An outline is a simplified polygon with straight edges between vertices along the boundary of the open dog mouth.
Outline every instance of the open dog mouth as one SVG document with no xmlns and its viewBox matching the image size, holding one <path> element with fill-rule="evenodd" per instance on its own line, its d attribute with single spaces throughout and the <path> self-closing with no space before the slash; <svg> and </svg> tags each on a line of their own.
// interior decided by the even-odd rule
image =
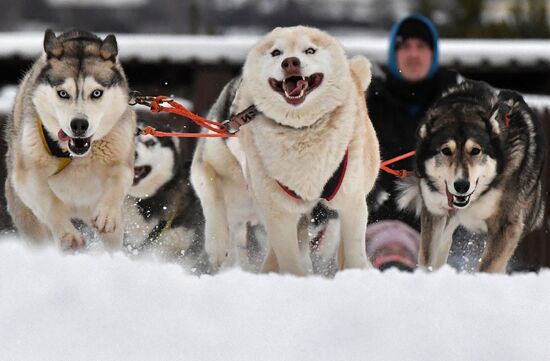
<svg viewBox="0 0 550 361">
<path fill-rule="evenodd" d="M 445 181 L 445 187 L 448 204 L 449 208 L 452 209 L 458 208 L 459 209 L 465 208 L 469 204 L 471 195 L 474 193 L 475 189 L 470 194 L 464 195 L 456 195 L 448 191 L 447 183 Z"/>
<path fill-rule="evenodd" d="M 315 89 L 322 83 L 323 77 L 323 73 L 315 73 L 307 77 L 299 75 L 294 75 L 287 77 L 283 80 L 279 81 L 273 78 L 269 78 L 269 84 L 275 91 L 281 94 L 289 104 L 296 105 L 301 104 L 306 98 L 309 93 Z"/>
<path fill-rule="evenodd" d="M 134 186 L 138 184 L 141 180 L 148 176 L 152 169 L 150 165 L 146 165 L 144 166 L 135 166 L 134 169 L 134 173 L 133 184 Z"/>
<path fill-rule="evenodd" d="M 58 138 L 60 142 L 68 142 L 68 147 L 71 153 L 74 155 L 80 156 L 86 154 L 90 148 L 92 142 L 91 137 L 69 137 L 61 128 L 58 133 Z"/>
</svg>

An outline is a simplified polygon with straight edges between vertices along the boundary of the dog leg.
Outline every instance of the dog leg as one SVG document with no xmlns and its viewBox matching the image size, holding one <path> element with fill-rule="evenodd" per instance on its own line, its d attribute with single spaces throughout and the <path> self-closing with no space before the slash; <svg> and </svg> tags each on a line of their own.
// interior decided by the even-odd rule
<svg viewBox="0 0 550 361">
<path fill-rule="evenodd" d="M 12 186 L 15 192 L 22 202 L 31 210 L 35 217 L 47 227 L 58 245 L 63 249 L 71 248 L 76 249 L 84 246 L 84 240 L 81 234 L 75 228 L 71 222 L 68 210 L 61 200 L 57 198 L 47 183 L 42 177 L 42 174 L 38 174 L 34 172 L 24 172 L 15 170 Z M 25 230 L 34 225 L 24 224 L 26 219 L 16 219 L 17 216 L 22 214 L 15 212 L 12 216 L 17 228 L 20 227 Z"/>
<path fill-rule="evenodd" d="M 338 270 L 343 270 L 344 268 L 345 261 L 344 258 L 344 243 L 341 241 L 340 240 L 338 248 L 337 261 Z"/>
<path fill-rule="evenodd" d="M 504 273 L 508 263 L 519 243 L 520 237 L 523 231 L 523 225 L 519 216 L 515 216 L 510 220 L 510 213 L 505 213 L 498 219 L 489 219 L 487 223 L 488 225 L 488 234 L 486 247 L 481 257 L 481 261 L 479 267 L 479 271 L 483 272 L 500 273 Z"/>
<path fill-rule="evenodd" d="M 32 241 L 34 244 L 39 245 L 46 244 L 52 237 L 52 235 L 46 226 L 36 218 L 34 214 L 21 200 L 14 191 L 10 181 L 6 179 L 5 186 L 5 194 L 7 202 L 7 208 L 10 215 L 16 226 L 19 233 L 25 238 Z"/>
<path fill-rule="evenodd" d="M 255 216 L 252 210 L 255 208 L 251 202 L 245 186 L 242 184 L 232 182 L 224 187 L 224 204 L 230 205 L 227 211 L 227 216 L 230 235 L 229 239 L 229 243 L 225 245 L 228 255 L 226 260 L 223 266 L 239 266 L 244 269 L 250 269 L 250 264 L 248 256 L 247 239 L 247 222 Z"/>
<path fill-rule="evenodd" d="M 194 161 L 192 165 L 191 180 L 194 188 L 200 200 L 205 218 L 204 247 L 210 263 L 214 271 L 218 271 L 226 257 L 227 247 L 226 245 L 229 241 L 229 231 L 226 210 L 221 183 L 218 175 L 214 168 L 202 161 Z"/>
<path fill-rule="evenodd" d="M 435 267 L 437 268 L 441 266 L 441 260 L 446 258 L 448 254 L 448 248 L 447 251 L 447 255 L 443 256 L 442 254 L 446 248 L 446 244 L 447 240 L 442 240 L 447 220 L 447 216 L 433 215 L 425 208 L 424 208 L 421 215 L 421 240 L 419 252 L 419 258 L 418 262 L 420 267 L 432 269 Z M 443 245 L 440 244 L 444 241 Z"/>
<path fill-rule="evenodd" d="M 311 241 L 314 236 L 308 226 L 310 218 L 310 213 L 302 215 L 299 219 L 297 229 L 297 238 L 301 256 L 305 263 L 306 269 L 314 271 L 313 262 L 314 255 L 311 249 Z"/>
<path fill-rule="evenodd" d="M 122 206 L 126 195 L 132 183 L 133 175 L 129 167 L 125 165 L 118 165 L 110 169 L 110 174 L 104 188 L 105 191 L 98 204 L 92 216 L 92 224 L 101 235 L 108 249 L 120 249 L 123 243 Z"/>
<path fill-rule="evenodd" d="M 277 260 L 277 258 L 272 248 L 270 246 L 269 248 L 265 260 L 262 267 L 262 273 L 280 272 L 279 271 L 279 266 Z"/>
<path fill-rule="evenodd" d="M 302 276 L 307 274 L 308 270 L 304 263 L 304 259 L 301 254 L 298 242 L 297 229 L 298 217 L 294 214 L 290 214 L 284 211 L 277 211 L 272 209 L 268 209 L 264 218 L 267 233 L 270 245 L 274 252 L 281 273 L 290 273 Z"/>
<path fill-rule="evenodd" d="M 105 233 L 101 235 L 101 239 L 102 239 L 106 249 L 110 251 L 116 251 L 121 249 L 122 245 L 121 239 L 122 241 L 124 234 L 123 230 L 124 231 L 123 227 L 118 226 L 114 231 L 109 233 Z"/>
<path fill-rule="evenodd" d="M 371 266 L 366 254 L 365 237 L 365 233 L 367 225 L 368 213 L 367 206 L 364 197 L 360 196 L 353 201 L 346 202 L 346 206 L 338 209 L 341 228 L 341 237 L 343 244 L 343 248 L 344 268 L 358 268 L 363 269 Z"/>
<path fill-rule="evenodd" d="M 432 257 L 430 265 L 430 269 L 435 270 L 440 268 L 447 263 L 448 257 L 452 244 L 453 239 L 452 237 L 453 233 L 457 226 L 457 224 L 451 220 L 451 222 L 446 222 L 444 229 L 442 233 L 438 242 L 432 244 Z M 445 220 L 448 221 L 448 219 Z"/>
<path fill-rule="evenodd" d="M 314 232 L 309 236 L 308 243 L 314 237 L 322 235 L 317 248 L 310 253 L 312 253 L 311 257 L 314 265 L 314 272 L 320 274 L 327 276 L 334 273 L 338 268 L 336 260 L 338 252 L 338 246 L 342 243 L 340 239 L 341 235 L 340 223 L 340 219 L 330 219 L 325 223 L 323 224 L 321 228 L 317 227 L 314 228 Z"/>
<path fill-rule="evenodd" d="M 239 267 L 244 269 L 248 269 L 248 261 L 246 243 L 247 232 L 245 224 L 240 221 L 236 221 L 232 220 L 229 214 L 229 242 L 224 247 L 226 250 L 226 256 L 222 263 L 222 268 Z"/>
</svg>

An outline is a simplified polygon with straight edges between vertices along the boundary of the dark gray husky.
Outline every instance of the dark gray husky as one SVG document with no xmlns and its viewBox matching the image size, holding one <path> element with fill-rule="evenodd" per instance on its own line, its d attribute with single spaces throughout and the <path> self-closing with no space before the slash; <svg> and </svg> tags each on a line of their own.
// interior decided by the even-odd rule
<svg viewBox="0 0 550 361">
<path fill-rule="evenodd" d="M 430 108 L 418 131 L 419 140 L 416 157 L 417 179 L 413 177 L 402 184 L 402 191 L 399 203 L 402 208 L 416 207 L 421 215 L 422 238 L 418 265 L 433 269 L 439 268 L 446 263 L 452 241 L 452 233 L 461 224 L 469 230 L 485 232 L 488 236 L 478 269 L 485 272 L 504 272 L 521 238 L 541 223 L 544 211 L 542 176 L 546 155 L 546 142 L 542 127 L 535 114 L 527 105 L 519 93 L 508 90 L 497 90 L 484 83 L 467 81 L 449 91 Z"/>
<path fill-rule="evenodd" d="M 180 261 L 201 273 L 206 271 L 207 262 L 202 262 L 203 236 L 204 220 L 200 203 L 193 190 L 189 180 L 190 159 L 192 154 L 192 142 L 188 139 L 137 134 L 135 138 L 135 153 L 134 180 L 125 203 L 125 247 L 134 253 L 153 255 L 163 259 Z M 141 128 L 150 125 L 160 131 L 184 131 L 171 123 L 181 122 L 181 119 L 175 119 L 170 115 L 159 115 L 152 117 L 140 112 L 138 115 Z"/>
</svg>

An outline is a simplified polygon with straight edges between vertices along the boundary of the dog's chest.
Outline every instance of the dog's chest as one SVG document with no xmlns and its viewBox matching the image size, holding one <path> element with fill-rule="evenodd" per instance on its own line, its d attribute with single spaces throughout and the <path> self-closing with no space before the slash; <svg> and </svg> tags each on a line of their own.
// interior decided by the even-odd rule
<svg viewBox="0 0 550 361">
<path fill-rule="evenodd" d="M 478 230 L 487 231 L 487 227 L 486 220 L 497 211 L 502 192 L 496 189 L 490 191 L 482 197 L 477 200 L 467 208 L 456 212 L 455 216 L 460 224 L 473 231 Z"/>
<path fill-rule="evenodd" d="M 104 187 L 106 176 L 101 168 L 89 166 L 75 166 L 69 165 L 66 169 L 55 175 L 50 177 L 48 181 L 50 187 L 59 199 L 66 204 L 75 207 L 88 207 L 97 205 L 102 195 L 106 191 Z"/>
<path fill-rule="evenodd" d="M 326 183 L 334 173 L 342 161 L 351 139 L 351 132 L 346 129 L 328 129 L 322 126 L 317 129 L 312 129 L 297 131 L 291 129 L 264 127 L 266 121 L 262 125 L 259 121 L 257 127 L 253 130 L 255 147 L 267 174 L 273 179 L 283 184 L 304 199 L 313 199 L 319 197 Z"/>
</svg>

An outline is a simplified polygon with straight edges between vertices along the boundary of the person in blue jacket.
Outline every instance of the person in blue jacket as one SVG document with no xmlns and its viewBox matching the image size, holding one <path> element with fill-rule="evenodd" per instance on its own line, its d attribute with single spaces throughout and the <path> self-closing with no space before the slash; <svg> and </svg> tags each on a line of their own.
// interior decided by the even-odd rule
<svg viewBox="0 0 550 361">
<path fill-rule="evenodd" d="M 461 82 L 461 76 L 456 72 L 439 67 L 438 33 L 431 21 L 422 15 L 410 15 L 396 22 L 391 30 L 387 69 L 384 74 L 375 75 L 367 92 L 367 103 L 370 117 L 379 139 L 382 160 L 388 160 L 415 149 L 417 128 L 426 111 L 445 90 Z M 381 171 L 374 189 L 369 196 L 369 223 L 378 222 L 385 220 L 399 220 L 418 230 L 420 222 L 412 215 L 401 211 L 396 207 L 395 196 L 396 192 L 395 183 L 398 178 L 394 175 Z M 413 170 L 413 157 L 393 164 L 390 168 Z"/>
<path fill-rule="evenodd" d="M 375 75 L 367 92 L 367 103 L 370 117 L 379 139 L 382 160 L 387 160 L 414 150 L 417 142 L 417 127 L 427 110 L 448 88 L 458 84 L 463 78 L 456 72 L 439 67 L 438 33 L 431 21 L 422 15 L 411 15 L 397 21 L 391 29 L 390 36 L 387 69 L 383 74 Z M 369 225 L 367 229 L 366 240 L 367 253 L 374 266 L 379 269 L 396 268 L 403 270 L 413 270 L 416 266 L 411 262 L 417 255 L 411 245 L 418 244 L 420 237 L 420 222 L 413 214 L 399 210 L 396 203 L 396 185 L 397 177 L 381 170 L 375 188 L 368 197 L 369 209 Z M 396 170 L 414 170 L 414 158 L 409 158 L 389 166 Z"/>
</svg>

